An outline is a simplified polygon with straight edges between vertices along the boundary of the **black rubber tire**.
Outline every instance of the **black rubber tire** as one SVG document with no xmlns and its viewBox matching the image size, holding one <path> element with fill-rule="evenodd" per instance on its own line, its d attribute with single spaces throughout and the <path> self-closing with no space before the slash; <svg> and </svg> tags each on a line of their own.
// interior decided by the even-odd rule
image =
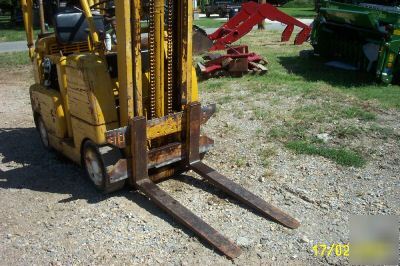
<svg viewBox="0 0 400 266">
<path fill-rule="evenodd" d="M 126 180 L 120 180 L 111 184 L 110 179 L 108 176 L 103 157 L 100 152 L 99 147 L 95 143 L 90 140 L 84 142 L 82 150 L 82 164 L 85 169 L 86 175 L 98 190 L 104 193 L 111 193 L 117 191 L 121 189 L 125 186 Z M 99 168 L 101 171 L 101 181 L 99 177 L 97 184 L 93 177 L 88 168 L 88 165 L 86 161 L 87 153 L 92 151 L 92 155 L 96 158 L 98 162 Z"/>
<path fill-rule="evenodd" d="M 36 123 L 36 127 L 39 133 L 40 139 L 43 146 L 46 150 L 51 150 L 51 146 L 50 145 L 48 131 L 41 116 L 37 116 Z"/>
<path fill-rule="evenodd" d="M 85 169 L 86 175 L 92 182 L 95 187 L 100 191 L 104 191 L 106 187 L 106 172 L 103 161 L 100 154 L 99 150 L 97 146 L 93 141 L 87 140 L 86 142 L 85 140 L 82 150 L 82 165 L 83 165 Z M 93 154 L 97 159 L 100 165 L 101 174 L 102 178 L 101 181 L 94 181 L 94 177 L 88 168 L 88 164 L 87 159 L 88 161 L 89 152 L 92 152 Z"/>
</svg>

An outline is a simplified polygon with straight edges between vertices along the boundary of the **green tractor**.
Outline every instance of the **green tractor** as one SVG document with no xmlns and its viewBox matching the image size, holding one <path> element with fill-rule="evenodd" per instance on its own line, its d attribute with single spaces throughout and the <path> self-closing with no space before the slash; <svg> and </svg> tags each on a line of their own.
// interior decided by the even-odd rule
<svg viewBox="0 0 400 266">
<path fill-rule="evenodd" d="M 314 53 L 330 60 L 337 60 L 353 66 L 356 69 L 376 74 L 377 79 L 387 84 L 400 80 L 400 60 L 399 56 L 400 48 L 400 10 L 397 5 L 398 1 L 356 1 L 352 0 L 344 1 L 319 1 L 319 10 L 318 15 L 314 21 L 311 36 L 311 43 L 314 48 Z"/>
</svg>

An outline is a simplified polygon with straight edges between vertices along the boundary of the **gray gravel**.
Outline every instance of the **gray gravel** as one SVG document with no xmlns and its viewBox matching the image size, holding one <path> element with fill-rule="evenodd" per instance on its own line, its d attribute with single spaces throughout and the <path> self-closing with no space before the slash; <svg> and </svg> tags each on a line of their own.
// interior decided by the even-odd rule
<svg viewBox="0 0 400 266">
<path fill-rule="evenodd" d="M 347 259 L 334 257 L 315 258 L 311 246 L 317 243 L 346 243 L 348 239 L 348 219 L 351 214 L 399 214 L 399 180 L 400 172 L 399 143 L 391 139 L 385 141 L 377 140 L 369 145 L 378 147 L 378 151 L 364 168 L 358 169 L 339 166 L 323 158 L 295 155 L 277 144 L 260 137 L 255 132 L 261 127 L 268 127 L 252 117 L 252 112 L 240 101 L 220 105 L 218 113 L 203 130 L 216 141 L 216 148 L 205 158 L 206 162 L 245 187 L 299 219 L 302 224 L 298 230 L 290 230 L 263 218 L 245 208 L 192 173 L 164 182 L 160 186 L 212 226 L 242 247 L 244 253 L 233 261 L 227 260 L 197 239 L 191 232 L 182 227 L 138 192 L 125 190 L 109 196 L 100 195 L 85 177 L 81 169 L 54 152 L 48 153 L 42 148 L 31 117 L 28 88 L 31 78 L 31 68 L 26 67 L 10 71 L 1 71 L 0 79 L 0 265 L 18 265 L 43 264 L 62 265 L 83 264 L 87 265 L 154 264 L 190 265 L 194 264 L 217 265 L 233 264 L 244 265 L 285 263 L 310 265 L 347 264 Z M 263 147 L 273 146 L 277 152 L 268 168 L 262 165 L 257 151 Z M 400 114 L 395 110 L 379 114 L 379 120 L 398 130 Z M 202 92 L 204 102 L 211 102 L 222 96 L 216 92 Z M 282 110 L 295 102 L 294 96 L 281 100 Z M 233 97 L 247 93 L 243 88 L 231 87 Z M 267 103 L 272 95 L 266 95 L 264 99 L 255 99 L 251 102 Z M 244 115 L 238 118 L 233 111 L 242 107 Z M 236 159 L 241 157 L 244 162 L 239 164 Z"/>
</svg>

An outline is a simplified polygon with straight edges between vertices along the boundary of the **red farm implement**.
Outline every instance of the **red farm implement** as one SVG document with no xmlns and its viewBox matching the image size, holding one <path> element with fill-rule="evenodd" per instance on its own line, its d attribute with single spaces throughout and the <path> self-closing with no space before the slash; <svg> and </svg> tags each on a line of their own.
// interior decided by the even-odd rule
<svg viewBox="0 0 400 266">
<path fill-rule="evenodd" d="M 286 25 L 281 37 L 282 42 L 289 41 L 296 25 L 301 29 L 297 35 L 294 42 L 295 45 L 300 45 L 309 39 L 311 27 L 292 17 L 286 14 L 270 4 L 259 4 L 251 1 L 243 3 L 240 11 L 212 34 L 207 35 L 204 30 L 196 27 L 194 35 L 194 52 L 198 54 L 205 51 L 211 51 L 226 50 L 226 55 L 214 54 L 209 54 L 205 56 L 206 62 L 203 64 L 199 63 L 198 67 L 203 77 L 221 76 L 222 75 L 231 74 L 235 76 L 239 76 L 246 73 L 266 73 L 267 70 L 265 66 L 266 62 L 262 57 L 254 53 L 248 51 L 247 45 L 235 46 L 230 46 L 251 31 L 258 23 L 262 22 L 266 19 L 279 22 Z"/>
</svg>

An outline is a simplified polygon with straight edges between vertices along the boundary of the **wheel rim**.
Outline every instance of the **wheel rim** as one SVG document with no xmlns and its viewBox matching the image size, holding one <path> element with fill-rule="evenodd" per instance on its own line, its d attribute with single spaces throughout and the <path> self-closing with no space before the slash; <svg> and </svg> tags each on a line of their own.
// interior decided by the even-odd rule
<svg viewBox="0 0 400 266">
<path fill-rule="evenodd" d="M 95 185 L 100 186 L 102 185 L 103 179 L 103 173 L 100 161 L 99 161 L 98 157 L 95 152 L 90 149 L 86 151 L 85 156 L 85 164 L 88 174 L 90 178 L 94 183 Z"/>
<path fill-rule="evenodd" d="M 43 143 L 45 147 L 49 147 L 49 143 L 47 131 L 42 120 L 40 118 L 39 123 L 39 131 L 42 142 Z"/>
</svg>

